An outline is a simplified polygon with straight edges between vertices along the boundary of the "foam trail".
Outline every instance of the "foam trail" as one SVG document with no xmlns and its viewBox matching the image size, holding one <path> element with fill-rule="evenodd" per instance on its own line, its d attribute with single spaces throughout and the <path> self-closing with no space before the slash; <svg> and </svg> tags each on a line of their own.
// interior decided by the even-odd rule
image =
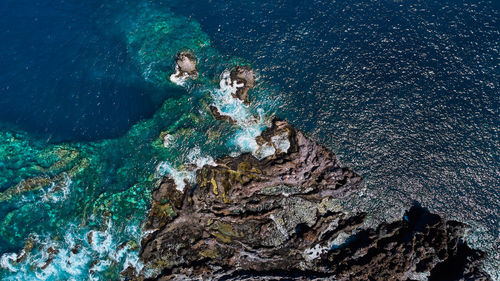
<svg viewBox="0 0 500 281">
<path fill-rule="evenodd" d="M 238 89 L 244 86 L 244 85 L 231 80 L 230 74 L 230 70 L 226 70 L 221 74 L 219 88 L 212 91 L 211 92 L 214 102 L 214 106 L 219 110 L 220 114 L 230 117 L 240 128 L 238 130 L 230 143 L 231 145 L 235 145 L 243 152 L 250 152 L 255 153 L 259 147 L 255 139 L 267 127 L 264 121 L 264 111 L 261 107 L 256 110 L 257 114 L 253 114 L 250 106 L 246 105 L 243 101 L 234 97 L 234 96 Z"/>
<path fill-rule="evenodd" d="M 179 66 L 176 65 L 176 72 L 169 77 L 171 82 L 177 85 L 181 86 L 185 86 L 186 84 L 186 82 L 189 77 L 190 76 L 186 73 L 182 73 L 184 74 L 180 75 L 181 74 L 180 70 Z"/>
<path fill-rule="evenodd" d="M 261 108 L 254 109 L 239 99 L 234 97 L 239 88 L 245 86 L 237 81 L 232 81 L 229 70 L 224 70 L 220 77 L 219 87 L 209 91 L 213 101 L 212 105 L 216 107 L 220 114 L 231 118 L 236 124 L 238 128 L 231 140 L 229 140 L 228 145 L 238 148 L 240 152 L 250 152 L 259 158 L 271 155 L 276 151 L 273 147 L 266 147 L 262 148 L 257 144 L 256 139 L 268 125 L 264 121 L 265 111 Z M 184 170 L 180 171 L 174 168 L 168 162 L 160 162 L 156 170 L 156 175 L 159 177 L 164 175 L 168 175 L 173 178 L 179 190 L 183 190 L 185 186 L 184 180 L 190 182 L 194 180 L 194 172 Z M 172 82 L 182 86 L 186 86 L 183 81 L 178 80 L 179 69 L 176 65 L 176 72 L 170 76 Z M 199 163 L 196 167 L 200 168 L 204 166 Z M 166 146 L 171 141 L 169 137 Z M 191 158 L 190 162 L 193 162 Z"/>
<path fill-rule="evenodd" d="M 172 166 L 171 164 L 166 161 L 161 161 L 157 166 L 156 168 L 155 177 L 160 178 L 168 175 L 170 177 L 175 181 L 176 187 L 179 191 L 183 192 L 186 184 L 184 179 L 188 180 L 193 177 L 190 172 L 186 171 L 181 171 L 173 167 Z"/>
<path fill-rule="evenodd" d="M 206 165 L 210 165 L 215 166 L 215 162 L 213 158 L 209 156 L 201 156 L 201 150 L 197 147 L 196 147 L 190 151 L 187 157 L 188 161 L 186 166 L 192 167 L 188 170 L 184 169 L 178 169 L 174 168 L 171 164 L 165 161 L 161 161 L 157 166 L 155 176 L 159 178 L 167 175 L 173 179 L 176 185 L 176 187 L 179 191 L 183 192 L 186 184 L 186 181 L 190 183 L 195 183 L 196 171 Z"/>
<path fill-rule="evenodd" d="M 34 246 L 26 247 L 26 253 L 5 253 L 0 258 L 0 268 L 3 280 L 107 280 L 104 276 L 132 266 L 139 271 L 143 269 L 138 259 L 137 246 L 141 237 L 139 224 L 134 222 L 124 231 L 122 227 L 127 224 L 118 212 L 116 221 L 95 221 L 92 225 L 99 229 L 94 231 L 83 225 L 66 225 L 74 219 L 61 217 L 57 222 L 58 233 L 67 233 L 61 236 L 39 230 L 40 237 L 31 238 Z M 130 53 L 144 79 L 158 86 L 173 83 L 186 88 L 191 84 L 186 76 L 179 73 L 180 69 L 176 67 L 174 75 L 166 76 L 164 61 L 186 46 L 195 53 L 204 54 L 206 59 L 219 55 L 209 45 L 208 35 L 202 33 L 198 23 L 184 18 L 180 18 L 169 12 L 157 11 L 145 4 L 137 9 L 127 9 L 127 13 L 119 16 L 126 29 L 126 39 Z M 110 163 L 99 165 L 101 161 L 115 157 L 93 157 L 93 153 L 109 152 L 118 143 L 127 145 L 121 146 L 117 156 L 132 157 L 131 161 L 142 161 L 147 154 L 136 157 L 138 152 L 154 153 L 148 146 L 140 151 L 135 145 L 136 138 L 149 141 L 146 129 L 160 127 L 172 120 L 159 114 L 159 119 L 152 118 L 136 127 L 122 139 L 116 142 L 103 142 L 107 145 L 82 144 L 82 159 L 90 159 L 88 167 L 85 173 L 76 172 L 72 174 L 68 171 L 74 181 L 67 174 L 61 181 L 37 190 L 33 194 L 43 196 L 39 202 L 44 204 L 58 202 L 60 206 L 71 203 L 62 201 L 70 196 L 70 192 L 88 188 L 95 191 L 87 182 L 98 176 L 103 184 L 107 184 L 108 177 L 102 174 L 109 169 L 126 173 L 132 169 L 128 164 Z M 242 85 L 230 81 L 230 71 L 223 71 L 220 85 L 212 85 L 200 80 L 194 86 L 201 88 L 200 84 L 211 89 L 210 94 L 215 106 L 220 109 L 221 113 L 229 116 L 236 121 L 236 133 L 228 144 L 231 151 L 238 153 L 245 151 L 255 151 L 258 147 L 255 139 L 266 127 L 263 121 L 264 110 L 249 106 L 232 96 Z M 158 178 L 167 174 L 174 178 L 179 188 L 183 189 L 186 182 L 195 182 L 196 170 L 206 165 L 216 165 L 212 157 L 203 155 L 199 148 L 194 148 L 186 155 L 188 166 L 174 168 L 169 162 L 159 162 L 155 174 Z M 113 207 L 123 210 L 117 205 L 129 198 L 117 193 L 116 201 L 106 201 L 105 197 L 93 198 L 107 211 L 114 212 Z M 148 176 L 127 175 L 126 179 L 138 184 L 137 190 L 143 191 L 149 183 L 149 165 L 143 165 Z M 163 139 L 163 145 L 169 148 L 175 140 L 173 135 L 166 135 Z M 88 200 L 90 205 L 85 205 L 86 210 L 99 207 L 93 200 Z M 31 194 L 27 203 L 38 201 Z M 94 216 L 99 216 L 103 211 L 98 210 Z M 88 194 L 103 194 L 98 192 L 88 192 Z M 115 188 L 108 193 L 115 195 Z M 136 246 L 131 246 L 130 241 L 136 242 Z M 97 188 L 106 188 L 99 183 Z M 112 143 L 113 147 L 107 147 L 108 143 Z M 138 232 L 133 235 L 126 232 Z"/>
<path fill-rule="evenodd" d="M 214 106 L 216 106 L 221 114 L 231 117 L 239 126 L 245 127 L 253 123 L 257 123 L 259 120 L 250 112 L 250 108 L 246 105 L 239 99 L 233 97 L 239 88 L 243 87 L 244 85 L 231 80 L 230 76 L 230 72 L 227 70 L 222 73 L 220 78 L 219 89 L 211 91 L 212 96 L 214 100 Z"/>
<path fill-rule="evenodd" d="M 63 240 L 43 239 L 36 236 L 31 239 L 32 250 L 26 253 L 23 249 L 20 253 L 7 253 L 2 255 L 0 259 L 0 267 L 12 273 L 3 280 L 106 280 L 100 274 L 116 264 L 121 265 L 121 271 L 132 265 L 136 270 L 140 270 L 144 267 L 139 260 L 137 250 L 133 250 L 129 243 L 119 243 L 113 232 L 113 223 L 109 220 L 105 231 L 92 230 L 88 231 L 79 228 L 75 225 L 69 225 Z M 128 226 L 125 232 L 130 236 L 134 237 L 135 243 L 140 243 L 141 235 L 139 226 Z"/>
<path fill-rule="evenodd" d="M 52 201 L 53 202 L 58 202 L 67 198 L 70 193 L 70 187 L 72 183 L 72 180 L 65 172 L 63 181 L 61 183 L 57 183 L 53 182 L 50 186 L 46 192 L 43 188 L 42 191 L 43 193 L 42 198 L 42 202 Z"/>
<path fill-rule="evenodd" d="M 215 162 L 213 158 L 209 156 L 203 156 L 201 153 L 201 149 L 198 147 L 196 147 L 190 151 L 187 157 L 188 159 L 188 163 L 194 164 L 198 168 L 200 168 L 206 165 L 216 166 Z"/>
</svg>

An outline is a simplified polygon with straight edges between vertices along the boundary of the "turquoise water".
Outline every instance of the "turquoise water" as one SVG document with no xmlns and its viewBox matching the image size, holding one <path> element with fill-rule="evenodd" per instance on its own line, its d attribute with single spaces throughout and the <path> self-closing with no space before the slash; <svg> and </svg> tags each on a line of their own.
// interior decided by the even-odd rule
<svg viewBox="0 0 500 281">
<path fill-rule="evenodd" d="M 494 271 L 498 256 L 498 177 L 494 176 L 498 168 L 498 117 L 498 83 L 495 79 L 495 43 L 494 12 L 482 11 L 489 5 L 447 4 L 453 11 L 442 16 L 435 11 L 445 8 L 437 4 L 407 7 L 397 3 L 357 3 L 346 8 L 344 2 L 278 3 L 236 2 L 230 1 L 149 3 L 124 1 L 55 4 L 50 1 L 25 14 L 30 27 L 25 30 L 10 15 L 10 9 L 26 10 L 22 0 L 3 3 L 5 35 L 11 43 L 0 65 L 12 70 L 1 77 L 2 87 L 0 138 L 0 276 L 7 280 L 119 280 L 119 272 L 132 265 L 139 270 L 144 266 L 138 261 L 138 248 L 150 199 L 150 191 L 160 177 L 169 174 L 180 185 L 193 179 L 196 168 L 211 163 L 219 156 L 254 151 L 256 147 L 253 137 L 259 134 L 275 113 L 286 118 L 321 142 L 333 148 L 341 160 L 368 179 L 368 191 L 348 204 L 353 208 L 378 212 L 381 217 L 398 216 L 409 200 L 417 199 L 440 213 L 472 223 L 474 227 L 469 240 L 491 253 L 490 271 Z M 252 64 L 260 77 L 248 107 L 230 97 L 231 90 L 218 84 L 226 70 L 241 64 Z M 450 37 L 454 32 L 435 28 L 435 22 L 455 21 L 454 13 L 464 15 L 464 21 L 457 21 L 458 34 L 467 35 L 466 25 L 486 32 L 475 32 L 488 46 L 459 54 L 460 42 Z M 181 50 L 191 50 L 199 60 L 199 79 L 178 85 L 168 79 L 174 71 L 174 56 Z M 423 42 L 430 36 L 438 51 L 426 50 L 416 42 L 404 42 L 401 38 L 413 26 L 419 27 L 415 41 Z M 236 125 L 214 120 L 208 109 L 209 104 L 217 106 L 220 111 L 236 120 Z M 483 81 L 479 88 L 451 76 Z M 28 42 L 16 42 L 24 30 Z M 466 61 L 468 56 L 482 58 L 478 67 L 475 60 Z M 422 78 L 432 72 L 440 77 L 427 80 Z M 319 26 L 330 26 L 331 33 L 325 34 Z M 31 35 L 30 28 L 48 31 Z M 400 52 L 419 53 L 418 59 Z M 386 27 L 377 21 L 390 18 Z M 450 71 L 446 75 L 437 71 L 442 67 Z M 424 18 L 426 25 L 413 25 Z M 469 22 L 484 24 L 481 29 Z M 405 74 L 394 67 L 401 66 Z"/>
<path fill-rule="evenodd" d="M 175 15 L 164 8 L 160 9 L 141 3 L 133 12 L 120 19 L 122 34 L 131 58 L 145 81 L 165 92 L 182 93 L 166 99 L 153 116 L 137 123 L 121 137 L 89 142 L 71 142 L 52 144 L 6 124 L 0 132 L 1 136 L 0 155 L 2 155 L 0 185 L 1 222 L 0 235 L 2 241 L 1 276 L 7 280 L 21 280 L 36 279 L 49 280 L 74 279 L 110 280 L 119 278 L 119 273 L 131 265 L 139 270 L 142 266 L 136 257 L 149 202 L 151 188 L 161 176 L 168 174 L 182 184 L 184 179 L 192 181 L 196 167 L 212 163 L 214 158 L 231 153 L 252 152 L 256 147 L 254 139 L 265 127 L 278 101 L 272 88 L 260 83 L 255 92 L 253 105 L 247 106 L 231 98 L 229 89 L 219 88 L 219 76 L 223 71 L 245 62 L 241 59 L 222 56 L 211 45 L 210 40 L 195 21 Z M 180 50 L 190 50 L 199 58 L 200 79 L 188 81 L 182 87 L 171 82 L 169 77 L 174 71 L 173 64 L 175 56 Z M 224 114 L 231 116 L 238 121 L 236 125 L 215 121 L 207 109 L 210 104 L 218 106 Z"/>
</svg>

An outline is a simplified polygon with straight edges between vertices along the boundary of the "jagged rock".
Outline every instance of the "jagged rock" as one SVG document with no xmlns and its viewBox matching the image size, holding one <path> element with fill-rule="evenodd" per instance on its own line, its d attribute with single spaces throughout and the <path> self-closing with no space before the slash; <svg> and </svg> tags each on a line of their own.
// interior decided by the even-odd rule
<svg viewBox="0 0 500 281">
<path fill-rule="evenodd" d="M 383 223 L 375 229 L 369 229 L 361 230 L 340 247 L 332 249 L 325 255 L 322 264 L 336 273 L 336 277 L 341 280 L 422 280 L 490 280 L 489 276 L 482 271 L 480 265 L 485 256 L 483 252 L 469 248 L 462 239 L 464 234 L 465 225 L 455 221 L 446 221 L 416 204 L 407 211 L 402 220 L 390 223 Z"/>
<path fill-rule="evenodd" d="M 197 68 L 196 59 L 194 55 L 192 53 L 188 52 L 182 52 L 177 55 L 176 63 L 181 73 L 186 73 L 191 76 L 197 75 Z"/>
<path fill-rule="evenodd" d="M 183 202 L 183 193 L 177 189 L 176 185 L 173 179 L 168 178 L 164 178 L 152 192 L 152 205 L 149 211 L 148 221 L 145 226 L 146 229 L 157 229 L 163 226 L 173 220 L 177 215 L 177 213 L 182 206 Z"/>
<path fill-rule="evenodd" d="M 248 96 L 248 91 L 255 86 L 255 76 L 253 70 L 248 66 L 237 66 L 231 71 L 230 76 L 232 82 L 236 82 L 237 84 L 242 86 L 237 88 L 236 93 L 232 96 L 239 99 L 246 103 L 249 103 Z"/>
<path fill-rule="evenodd" d="M 164 179 L 153 192 L 153 201 L 148 223 L 155 231 L 143 239 L 140 256 L 146 267 L 155 273 L 145 280 L 225 279 L 238 280 L 398 280 L 440 280 L 444 277 L 468 280 L 490 280 L 480 267 L 484 254 L 467 246 L 462 240 L 464 225 L 453 221 L 446 221 L 416 206 L 410 209 L 400 221 L 384 223 L 373 229 L 364 226 L 366 213 L 345 213 L 337 202 L 346 196 L 364 187 L 363 179 L 348 168 L 340 167 L 331 151 L 315 143 L 284 121 L 274 120 L 272 125 L 257 140 L 260 144 L 284 142 L 283 135 L 289 143 L 260 160 L 251 154 L 217 159 L 217 166 L 205 166 L 197 172 L 195 189 L 187 187 L 183 195 L 177 190 L 173 180 Z M 159 215 L 159 210 L 167 205 L 176 214 L 172 215 L 167 212 Z M 137 280 L 144 280 L 143 271 Z"/>
<path fill-rule="evenodd" d="M 209 106 L 210 111 L 216 120 L 223 121 L 228 121 L 234 124 L 236 123 L 230 116 L 221 114 L 218 109 L 218 108 L 212 105 Z"/>
<path fill-rule="evenodd" d="M 197 64 L 196 57 L 192 53 L 187 51 L 184 51 L 177 54 L 176 61 L 176 68 L 175 66 L 176 72 L 170 76 L 170 80 L 178 84 L 182 85 L 187 78 L 195 79 L 198 77 Z"/>
</svg>

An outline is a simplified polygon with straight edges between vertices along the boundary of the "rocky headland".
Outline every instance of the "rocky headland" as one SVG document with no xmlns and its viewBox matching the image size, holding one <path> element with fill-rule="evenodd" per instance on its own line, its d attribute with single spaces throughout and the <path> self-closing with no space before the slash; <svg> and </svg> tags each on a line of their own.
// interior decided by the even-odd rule
<svg viewBox="0 0 500 281">
<path fill-rule="evenodd" d="M 164 178 L 153 191 L 152 205 L 146 226 L 151 232 L 142 241 L 140 256 L 146 267 L 136 277 L 131 270 L 123 273 L 136 280 L 357 280 L 491 280 L 481 267 L 485 254 L 468 246 L 463 239 L 465 225 L 459 222 L 446 220 L 415 204 L 397 221 L 382 223 L 375 227 L 365 225 L 367 213 L 350 213 L 343 210 L 338 201 L 354 192 L 359 192 L 364 186 L 364 179 L 348 168 L 340 167 L 333 153 L 310 139 L 285 121 L 275 119 L 256 141 L 261 147 L 272 150 L 273 154 L 260 158 L 250 153 L 218 159 L 215 166 L 207 165 L 197 171 L 196 182 L 192 187 L 187 183 L 182 193 L 171 178 Z"/>
<path fill-rule="evenodd" d="M 492 280 L 481 268 L 486 254 L 467 245 L 463 238 L 467 226 L 460 222 L 447 220 L 429 212 L 416 203 L 408 209 L 400 220 L 378 224 L 368 223 L 369 213 L 344 211 L 341 203 L 354 193 L 364 191 L 365 185 L 363 178 L 350 169 L 340 166 L 334 154 L 328 149 L 316 143 L 285 121 L 275 118 L 270 126 L 254 139 L 258 147 L 251 153 L 224 157 L 197 170 L 195 182 L 178 186 L 172 177 L 162 178 L 152 192 L 152 202 L 145 227 L 148 233 L 141 242 L 140 258 L 145 266 L 140 272 L 130 267 L 123 274 L 133 280 Z M 255 85 L 255 73 L 249 66 L 238 66 L 221 76 L 221 88 L 231 89 L 231 96 L 249 105 L 249 92 Z M 194 76 L 196 58 L 192 54 L 180 53 L 176 61 L 176 72 Z M 239 124 L 230 116 L 211 104 L 208 109 L 215 119 Z"/>
</svg>

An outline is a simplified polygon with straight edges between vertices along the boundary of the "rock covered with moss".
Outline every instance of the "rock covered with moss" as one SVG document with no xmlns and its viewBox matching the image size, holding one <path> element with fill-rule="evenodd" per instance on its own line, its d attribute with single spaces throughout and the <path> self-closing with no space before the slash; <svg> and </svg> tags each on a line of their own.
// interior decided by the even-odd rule
<svg viewBox="0 0 500 281">
<path fill-rule="evenodd" d="M 219 159 L 216 166 L 205 166 L 197 172 L 195 188 L 186 185 L 183 193 L 179 191 L 173 180 L 164 179 L 153 193 L 153 201 L 147 225 L 152 232 L 143 239 L 140 255 L 147 268 L 141 274 L 152 280 L 214 279 L 262 280 L 303 279 L 367 280 L 442 280 L 443 276 L 455 279 L 490 279 L 480 268 L 484 254 L 468 247 L 462 240 L 465 225 L 452 221 L 446 221 L 417 206 L 412 207 L 400 221 L 382 224 L 373 229 L 364 225 L 366 213 L 349 214 L 343 211 L 337 202 L 351 193 L 360 191 L 364 186 L 363 178 L 347 168 L 340 167 L 333 153 L 312 141 L 285 121 L 274 120 L 272 125 L 256 140 L 268 156 L 260 158 L 250 154 Z"/>
</svg>

